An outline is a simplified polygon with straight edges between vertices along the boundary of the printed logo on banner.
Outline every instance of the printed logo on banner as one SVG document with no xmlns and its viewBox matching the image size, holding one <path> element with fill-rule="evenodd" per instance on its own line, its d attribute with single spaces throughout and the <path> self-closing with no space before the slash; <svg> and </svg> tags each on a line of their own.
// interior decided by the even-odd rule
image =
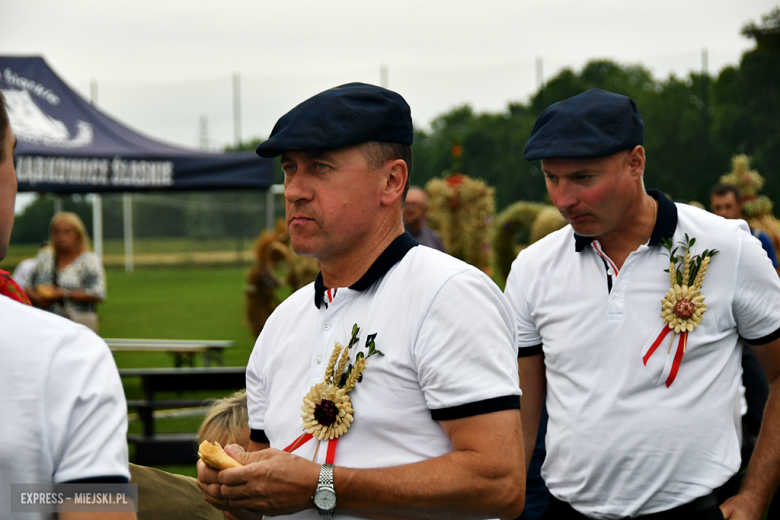
<svg viewBox="0 0 780 520">
<path fill-rule="evenodd" d="M 60 101 L 59 97 L 46 87 L 29 79 L 18 76 L 10 68 L 6 68 L 1 76 L 5 84 L 15 88 L 2 90 L 7 105 L 10 124 L 16 137 L 20 141 L 56 148 L 79 148 L 91 145 L 94 138 L 93 126 L 88 123 L 80 120 L 76 120 L 76 135 L 72 137 L 65 123 L 48 115 L 38 104 L 34 96 L 52 105 L 58 105 Z"/>
</svg>

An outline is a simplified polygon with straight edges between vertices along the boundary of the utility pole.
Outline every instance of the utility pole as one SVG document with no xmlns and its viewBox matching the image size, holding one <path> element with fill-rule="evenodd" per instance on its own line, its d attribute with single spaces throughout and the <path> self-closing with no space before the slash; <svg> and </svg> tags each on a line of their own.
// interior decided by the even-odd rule
<svg viewBox="0 0 780 520">
<path fill-rule="evenodd" d="M 91 95 L 90 100 L 91 98 L 91 105 L 96 106 L 98 102 L 98 85 L 97 80 L 93 79 L 92 78 L 90 87 Z"/>
<path fill-rule="evenodd" d="M 537 98 L 539 102 L 539 106 L 543 107 L 545 106 L 544 97 L 544 84 L 543 65 L 543 61 L 541 56 L 536 57 L 536 78 L 537 94 Z"/>
<path fill-rule="evenodd" d="M 543 61 L 541 56 L 536 58 L 536 79 L 537 89 L 540 90 L 544 87 L 543 64 Z"/>
<path fill-rule="evenodd" d="M 235 72 L 233 76 L 233 110 L 234 132 L 234 142 L 235 146 L 239 146 L 241 143 L 241 104 L 240 81 L 240 76 L 238 72 Z"/>
<path fill-rule="evenodd" d="M 702 134 L 704 147 L 704 153 L 703 164 L 705 169 L 703 179 L 710 178 L 712 170 L 710 128 L 710 86 L 708 68 L 708 53 L 706 48 L 702 48 L 701 92 L 702 110 Z"/>
<path fill-rule="evenodd" d="M 386 64 L 382 64 L 380 70 L 380 86 L 384 88 L 389 88 L 388 77 L 388 68 Z"/>
<path fill-rule="evenodd" d="M 207 151 L 209 147 L 208 128 L 208 117 L 204 115 L 200 117 L 200 135 L 199 139 L 200 143 L 200 150 Z"/>
</svg>

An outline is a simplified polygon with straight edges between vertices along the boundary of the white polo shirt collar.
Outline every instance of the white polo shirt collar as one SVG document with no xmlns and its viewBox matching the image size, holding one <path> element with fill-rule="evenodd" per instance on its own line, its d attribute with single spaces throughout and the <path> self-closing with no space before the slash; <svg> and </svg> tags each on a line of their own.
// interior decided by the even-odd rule
<svg viewBox="0 0 780 520">
<path fill-rule="evenodd" d="M 359 280 L 349 287 L 350 289 L 362 292 L 369 288 L 384 275 L 397 263 L 404 257 L 409 250 L 419 245 L 406 231 L 395 239 L 380 255 L 366 272 Z M 320 271 L 317 276 L 314 285 L 314 304 L 319 310 L 323 303 L 327 309 L 329 298 L 325 297 L 328 290 L 323 281 L 322 272 Z"/>
</svg>

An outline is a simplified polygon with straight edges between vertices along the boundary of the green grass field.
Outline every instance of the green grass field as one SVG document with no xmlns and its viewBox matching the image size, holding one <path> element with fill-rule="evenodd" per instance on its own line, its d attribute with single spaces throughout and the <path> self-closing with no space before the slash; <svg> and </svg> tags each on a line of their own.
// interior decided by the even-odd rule
<svg viewBox="0 0 780 520">
<path fill-rule="evenodd" d="M 115 338 L 192 339 L 234 340 L 236 347 L 225 350 L 224 358 L 226 366 L 246 366 L 254 341 L 246 324 L 243 292 L 245 269 L 235 267 L 183 268 L 156 268 L 138 269 L 132 275 L 116 268 L 107 270 L 108 298 L 99 308 L 101 337 Z M 119 368 L 173 367 L 173 357 L 163 353 L 145 353 L 119 352 L 114 355 Z M 158 432 L 195 432 L 199 427 L 202 417 L 160 419 L 155 422 Z M 140 379 L 125 378 L 125 391 L 128 399 L 142 399 Z M 226 394 L 210 392 L 167 395 L 161 393 L 159 398 L 197 398 L 220 397 Z M 160 466 L 163 470 L 195 476 L 195 466 Z M 129 428 L 130 433 L 141 433 L 141 424 L 137 421 L 131 421 Z"/>
<path fill-rule="evenodd" d="M 223 252 L 235 254 L 237 250 L 244 253 L 253 249 L 254 239 L 246 239 L 238 240 L 229 238 L 204 240 L 188 238 L 175 238 L 146 238 L 134 239 L 133 250 L 135 255 L 189 254 L 203 252 Z M 40 244 L 11 244 L 7 256 L 0 264 L 0 269 L 11 271 L 24 259 L 34 257 L 40 248 Z M 124 242 L 121 238 L 104 241 L 103 254 L 109 257 L 124 257 Z"/>
</svg>

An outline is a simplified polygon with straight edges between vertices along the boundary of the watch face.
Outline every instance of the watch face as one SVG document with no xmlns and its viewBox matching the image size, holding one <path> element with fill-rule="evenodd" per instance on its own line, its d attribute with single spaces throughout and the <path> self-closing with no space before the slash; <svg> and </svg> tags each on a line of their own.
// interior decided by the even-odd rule
<svg viewBox="0 0 780 520">
<path fill-rule="evenodd" d="M 322 510 L 330 510 L 334 508 L 336 504 L 337 496 L 334 490 L 329 488 L 319 488 L 315 493 L 313 499 L 314 502 L 317 507 Z"/>
</svg>

